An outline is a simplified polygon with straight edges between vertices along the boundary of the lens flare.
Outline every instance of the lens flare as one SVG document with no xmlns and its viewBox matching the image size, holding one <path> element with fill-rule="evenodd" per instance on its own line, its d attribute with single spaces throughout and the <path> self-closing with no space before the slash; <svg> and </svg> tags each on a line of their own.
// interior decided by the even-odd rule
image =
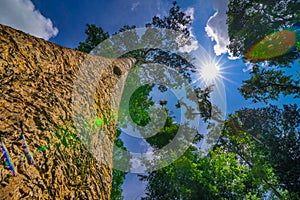
<svg viewBox="0 0 300 200">
<path fill-rule="evenodd" d="M 23 143 L 23 147 L 24 147 L 28 157 L 32 164 L 36 167 L 36 165 L 31 153 L 31 151 L 30 151 L 25 139 L 24 135 L 22 133 L 21 138 Z"/>
<path fill-rule="evenodd" d="M 14 176 L 18 176 L 17 175 L 16 169 L 13 163 L 11 158 L 10 157 L 9 153 L 5 145 L 3 143 L 1 146 L 1 150 L 2 149 L 5 160 L 10 168 Z"/>
<path fill-rule="evenodd" d="M 244 58 L 250 61 L 251 62 L 256 62 L 263 61 L 284 55 L 296 49 L 298 50 L 299 37 L 300 37 L 299 31 L 299 27 L 295 26 L 292 26 L 294 27 L 283 29 L 283 30 L 272 33 L 266 36 L 256 44 L 247 50 L 244 56 Z"/>
</svg>

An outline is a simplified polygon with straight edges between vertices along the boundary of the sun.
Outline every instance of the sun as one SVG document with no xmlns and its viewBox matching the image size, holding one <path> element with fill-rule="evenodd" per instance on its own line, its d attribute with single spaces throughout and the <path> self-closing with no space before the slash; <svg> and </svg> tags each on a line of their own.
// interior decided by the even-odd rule
<svg viewBox="0 0 300 200">
<path fill-rule="evenodd" d="M 203 57 L 198 60 L 199 62 L 195 65 L 197 74 L 195 83 L 196 82 L 200 83 L 200 85 L 205 86 L 216 85 L 220 83 L 224 78 L 222 70 L 222 64 L 220 61 L 220 59 L 216 59 L 216 57 L 212 56 L 206 56 L 204 57 Z"/>
<path fill-rule="evenodd" d="M 223 87 L 224 81 L 228 81 L 229 82 L 234 83 L 233 81 L 226 76 L 224 75 L 228 74 L 232 74 L 226 71 L 226 70 L 233 67 L 234 66 L 228 65 L 227 60 L 222 57 L 224 56 L 216 56 L 212 51 L 211 53 L 210 48 L 206 48 L 209 50 L 207 50 L 203 47 L 199 47 L 192 55 L 194 59 L 192 63 L 194 67 L 194 68 L 190 70 L 193 72 L 191 76 L 192 80 L 192 84 L 196 87 L 209 87 L 211 86 L 218 89 L 219 88 Z"/>
<path fill-rule="evenodd" d="M 202 63 L 202 67 L 201 65 L 199 70 L 200 76 L 200 80 L 207 84 L 212 84 L 219 79 L 221 74 L 220 71 L 220 67 L 217 63 L 213 62 L 209 62 L 211 63 Z"/>
</svg>

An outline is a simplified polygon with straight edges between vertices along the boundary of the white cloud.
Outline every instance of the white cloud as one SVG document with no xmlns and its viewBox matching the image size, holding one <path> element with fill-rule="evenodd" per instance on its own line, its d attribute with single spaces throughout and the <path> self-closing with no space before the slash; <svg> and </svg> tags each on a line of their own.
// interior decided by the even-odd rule
<svg viewBox="0 0 300 200">
<path fill-rule="evenodd" d="M 184 12 L 187 16 L 191 16 L 191 19 L 194 20 L 194 8 L 192 7 L 188 7 L 186 11 Z"/>
<path fill-rule="evenodd" d="M 226 23 L 227 16 L 226 14 L 229 2 L 229 0 L 219 1 L 221 0 L 213 0 L 213 6 L 216 11 L 213 16 L 211 16 L 207 22 L 205 29 L 208 36 L 211 37 L 212 41 L 216 41 L 216 45 L 214 46 L 214 50 L 216 55 L 220 55 L 228 52 L 228 50 L 226 46 L 229 44 L 228 27 Z"/>
<path fill-rule="evenodd" d="M 31 1 L 32 0 L 1 0 L 0 13 L 0 23 L 14 28 L 20 30 L 21 30 L 34 36 L 48 40 L 48 39 L 57 35 L 59 30 L 55 27 L 54 28 L 52 21 L 48 18 L 44 17 L 39 11 L 35 9 L 35 7 Z"/>
<path fill-rule="evenodd" d="M 228 51 L 229 56 L 228 57 L 229 60 L 234 60 L 241 59 L 241 56 L 236 56 L 238 57 L 234 56 L 233 55 L 232 53 Z"/>
<path fill-rule="evenodd" d="M 132 4 L 131 11 L 134 11 L 140 4 L 139 0 L 138 2 Z"/>
<path fill-rule="evenodd" d="M 147 162 L 151 163 L 153 162 L 155 158 L 154 153 L 154 149 L 150 146 L 147 150 L 147 152 L 143 153 L 133 153 L 132 151 L 131 156 L 130 162 L 131 164 L 131 172 L 134 173 L 144 173 L 148 171 L 146 170 L 153 170 L 150 168 L 152 167 L 147 165 Z M 157 160 L 160 157 L 156 157 Z"/>
<path fill-rule="evenodd" d="M 245 64 L 246 68 L 242 69 L 244 73 L 245 72 L 252 71 L 252 70 L 254 66 L 254 64 L 249 62 L 248 60 Z"/>
<path fill-rule="evenodd" d="M 168 14 L 169 10 L 167 8 L 171 5 L 167 3 L 167 2 L 159 0 L 156 0 L 156 7 L 158 12 L 155 16 L 161 17 L 162 16 L 168 16 Z"/>
<path fill-rule="evenodd" d="M 199 42 L 195 39 L 192 39 L 191 43 L 190 45 L 186 45 L 182 47 L 179 48 L 180 53 L 181 52 L 184 52 L 189 53 L 194 50 L 197 50 L 199 46 L 198 43 Z"/>
</svg>

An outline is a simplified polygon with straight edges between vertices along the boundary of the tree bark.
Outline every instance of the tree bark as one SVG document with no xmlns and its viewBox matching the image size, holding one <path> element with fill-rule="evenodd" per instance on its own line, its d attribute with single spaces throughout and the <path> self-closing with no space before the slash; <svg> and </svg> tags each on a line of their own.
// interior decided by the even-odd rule
<svg viewBox="0 0 300 200">
<path fill-rule="evenodd" d="M 25 198 L 34 199 L 110 199 L 110 194 L 112 179 L 112 151 L 115 134 L 116 121 L 111 115 L 114 106 L 118 106 L 127 74 L 134 62 L 134 59 L 109 59 L 90 55 L 60 46 L 26 34 L 6 26 L 0 25 L 0 140 L 6 147 L 17 172 L 17 176 L 13 175 L 10 168 L 4 164 L 4 157 L 0 156 L 0 199 L 21 199 Z M 89 116 L 94 109 L 97 118 L 104 119 L 100 130 L 91 130 L 85 126 L 91 126 L 89 119 L 77 117 L 82 108 L 87 105 L 83 112 Z M 21 133 L 26 139 L 27 145 L 35 162 L 36 168 L 29 160 L 21 139 Z M 74 97 L 74 84 L 84 89 Z M 93 105 L 89 107 L 86 102 L 88 98 L 92 98 Z M 87 81 L 92 77 L 94 82 Z M 88 66 L 93 66 L 89 71 Z M 89 134 L 82 131 L 90 131 Z"/>
</svg>

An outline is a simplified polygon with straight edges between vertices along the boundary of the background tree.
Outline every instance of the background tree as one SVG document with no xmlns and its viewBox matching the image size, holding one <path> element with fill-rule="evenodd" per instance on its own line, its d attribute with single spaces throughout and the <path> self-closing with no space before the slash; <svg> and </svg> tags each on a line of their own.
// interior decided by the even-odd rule
<svg viewBox="0 0 300 200">
<path fill-rule="evenodd" d="M 258 1 L 254 0 L 230 0 L 227 14 L 229 19 L 227 20 L 228 26 L 228 31 L 230 39 L 230 43 L 228 47 L 234 56 L 244 55 L 248 49 L 249 49 L 267 35 L 274 32 L 279 30 L 281 28 L 285 28 L 293 25 L 299 22 L 299 11 L 300 2 L 297 0 L 289 0 L 285 1 L 269 0 Z M 287 55 L 283 57 L 274 59 L 274 63 L 281 64 L 279 63 L 286 64 L 292 61 L 296 58 L 288 59 Z M 297 53 L 297 58 L 299 58 L 299 53 L 293 51 L 288 54 Z"/>
<path fill-rule="evenodd" d="M 104 32 L 102 28 L 97 26 L 93 24 L 86 24 L 87 28 L 86 27 L 85 33 L 87 36 L 85 42 L 79 42 L 79 45 L 76 49 L 83 52 L 89 53 L 99 44 L 105 40 L 109 38 L 109 36 L 108 32 Z"/>
<path fill-rule="evenodd" d="M 240 129 L 236 130 L 231 130 L 232 123 L 233 125 L 236 119 L 234 117 L 227 121 L 221 140 L 207 156 L 203 157 L 195 146 L 191 146 L 182 157 L 166 167 L 152 172 L 147 176 L 141 176 L 142 180 L 148 181 L 146 196 L 142 199 L 244 199 L 260 199 L 264 198 L 275 199 L 285 198 L 286 195 L 277 181 L 273 169 L 268 163 L 264 162 L 264 158 L 259 151 L 255 149 L 252 143 L 251 137 L 245 132 Z M 165 130 L 169 135 L 173 135 L 177 130 L 171 126 L 166 126 Z M 151 145 L 155 147 L 161 145 L 162 140 L 152 140 Z M 172 124 L 178 128 L 178 124 L 170 123 Z"/>
<path fill-rule="evenodd" d="M 299 135 L 300 127 L 300 110 L 297 105 L 284 105 L 282 109 L 275 106 L 270 106 L 265 108 L 249 109 L 243 109 L 237 112 L 239 119 L 243 124 L 240 128 L 247 132 L 250 137 L 255 139 L 254 142 L 256 151 L 261 151 L 263 154 L 265 159 L 270 163 L 274 170 L 275 174 L 276 174 L 281 185 L 286 189 L 291 192 L 297 193 L 300 198 L 300 133 Z"/>
<path fill-rule="evenodd" d="M 289 0 L 285 1 L 269 0 L 258 1 L 254 0 L 230 0 L 228 11 L 227 13 L 228 17 L 228 32 L 230 40 L 228 47 L 231 53 L 235 56 L 244 56 L 251 51 L 256 44 L 260 43 L 262 39 L 269 35 L 277 32 L 283 29 L 288 29 L 296 33 L 296 43 L 292 49 L 279 56 L 256 60 L 254 59 L 244 57 L 244 59 L 251 62 L 253 66 L 253 71 L 252 76 L 249 80 L 245 81 L 240 90 L 242 94 L 246 99 L 251 98 L 255 101 L 265 101 L 268 99 L 277 100 L 280 95 L 292 95 L 296 98 L 298 98 L 300 93 L 299 80 L 299 74 L 287 75 L 286 72 L 286 68 L 289 68 L 296 60 L 300 58 L 299 43 L 299 30 L 300 2 L 297 0 Z M 274 38 L 270 37 L 270 45 L 275 44 L 279 47 L 278 41 L 275 36 Z M 262 44 L 265 48 L 259 54 L 268 53 L 266 46 Z M 262 62 L 264 62 L 264 66 L 268 66 L 267 68 L 262 66 Z M 283 70 L 278 69 L 282 66 Z"/>
<path fill-rule="evenodd" d="M 243 81 L 242 87 L 239 90 L 246 99 L 253 99 L 254 102 L 262 101 L 266 103 L 270 100 L 278 100 L 282 94 L 284 96 L 290 95 L 295 98 L 299 98 L 300 90 L 300 81 L 298 72 L 288 73 L 287 69 L 295 65 L 300 56 L 299 47 L 299 11 L 300 2 L 296 0 L 279 1 L 273 0 L 269 1 L 243 0 L 230 0 L 229 8 L 227 13 L 228 17 L 228 31 L 230 39 L 230 43 L 228 47 L 234 56 L 243 56 L 244 60 L 250 62 L 252 66 L 251 79 Z M 230 121 L 236 121 L 227 132 L 231 136 L 225 137 L 227 139 L 231 137 L 231 142 L 237 140 L 234 144 L 231 143 L 232 148 L 236 146 L 236 151 L 240 156 L 251 163 L 264 163 L 269 165 L 273 168 L 281 187 L 287 189 L 290 193 L 289 199 L 297 198 L 299 194 L 298 186 L 299 182 L 299 163 L 299 121 L 298 108 L 294 105 L 284 105 L 283 109 L 273 106 L 257 109 L 244 109 L 237 112 L 237 118 Z M 296 42 L 290 50 L 274 57 L 264 57 L 264 59 L 254 59 L 248 56 L 255 47 L 259 54 L 269 54 L 268 45 L 272 48 L 272 45 L 282 41 L 277 39 L 287 40 L 288 38 L 273 37 L 282 30 L 286 30 L 294 32 L 296 36 Z M 243 143 L 238 140 L 237 136 L 239 132 L 246 133 L 251 139 L 254 148 L 251 152 L 247 148 L 243 153 Z M 266 178 L 265 183 L 269 184 L 276 193 L 277 187 L 272 186 Z M 297 193 L 294 197 L 293 192 Z M 264 48 L 258 48 L 259 45 Z M 269 37 L 268 41 L 264 40 Z"/>
<path fill-rule="evenodd" d="M 239 89 L 240 93 L 244 96 L 245 99 L 251 99 L 255 102 L 261 101 L 266 103 L 269 100 L 278 100 L 281 95 L 285 96 L 290 95 L 296 98 L 300 98 L 300 81 L 299 77 L 294 79 L 295 75 L 288 75 L 284 73 L 284 71 L 276 69 L 268 68 L 270 69 L 260 69 L 257 65 L 253 67 L 251 74 L 251 79 L 243 81 L 243 85 Z"/>
</svg>

